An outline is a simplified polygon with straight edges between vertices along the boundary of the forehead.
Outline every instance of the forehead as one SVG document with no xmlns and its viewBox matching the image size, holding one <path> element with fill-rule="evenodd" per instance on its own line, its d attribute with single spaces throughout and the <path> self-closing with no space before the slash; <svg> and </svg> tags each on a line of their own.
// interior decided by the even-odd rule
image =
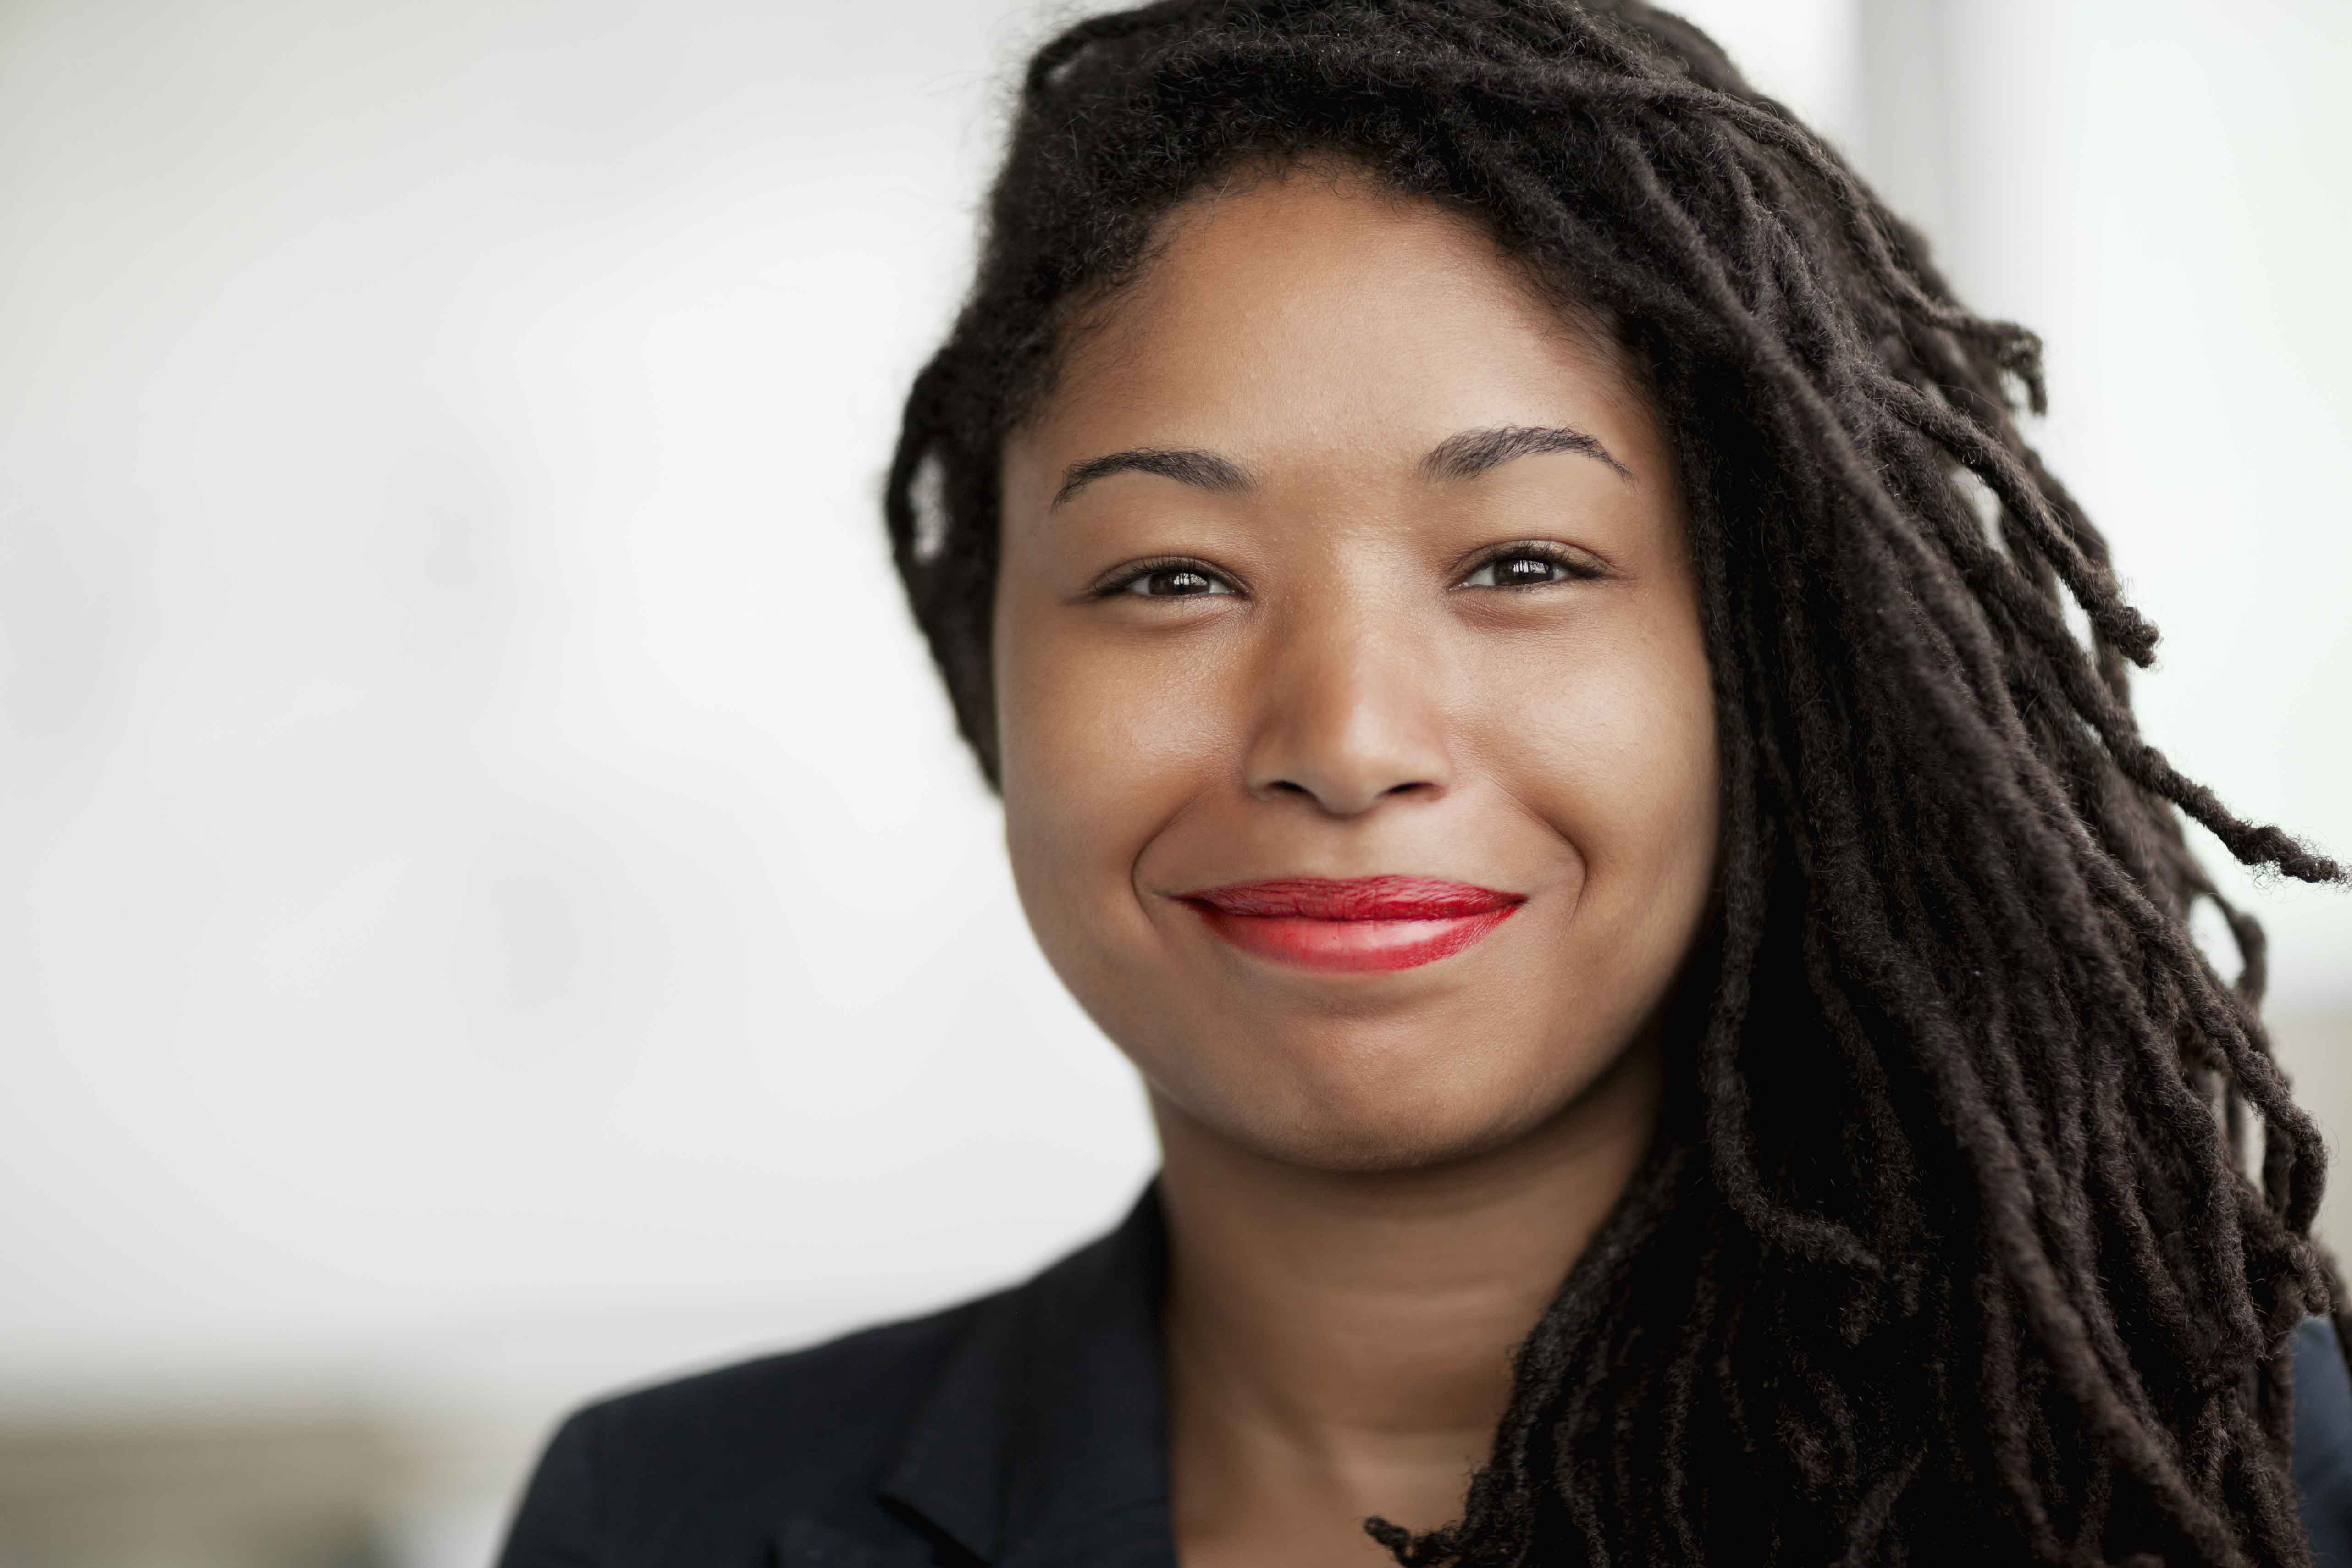
<svg viewBox="0 0 2352 1568">
<path fill-rule="evenodd" d="M 1197 444 L 1273 465 L 1326 456 L 1419 455 L 1453 431 L 1482 426 L 1562 424 L 1614 426 L 1626 446 L 1651 445 L 1647 408 L 1621 357 L 1593 325 L 1538 289 L 1527 268 L 1473 220 L 1428 200 L 1401 195 L 1352 170 L 1310 165 L 1271 174 L 1189 202 L 1166 218 L 1137 278 L 1080 317 L 1051 390 L 1006 446 L 1006 500 L 1080 448 Z"/>
</svg>

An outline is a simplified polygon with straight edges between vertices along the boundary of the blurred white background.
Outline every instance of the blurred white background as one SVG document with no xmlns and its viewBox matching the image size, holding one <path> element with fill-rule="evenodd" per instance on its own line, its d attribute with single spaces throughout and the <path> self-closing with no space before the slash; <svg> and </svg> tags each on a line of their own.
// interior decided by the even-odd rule
<svg viewBox="0 0 2352 1568">
<path fill-rule="evenodd" d="M 454 1568 L 487 1558 L 530 1447 L 558 1411 L 611 1384 L 804 1341 L 1013 1279 L 1117 1216 L 1152 1164 L 1139 1091 L 1036 956 L 1010 889 L 992 806 L 964 756 L 887 564 L 876 500 L 900 395 L 959 297 L 1009 77 L 1063 9 L 973 0 L 885 4 L 435 0 L 402 5 L 12 0 L 0 6 L 0 1568 L 356 1563 Z M 2341 286 L 2352 230 L 2352 5 L 2321 0 L 1716 0 L 1686 8 L 1927 226 L 1967 298 L 2044 331 L 2054 404 L 2042 444 L 2114 540 L 2126 579 L 2168 638 L 2139 700 L 2149 733 L 2239 807 L 2352 852 L 2352 320 Z M 2352 897 L 2231 879 L 2273 931 L 2274 1028 L 2323 1120 L 2352 1123 Z"/>
</svg>

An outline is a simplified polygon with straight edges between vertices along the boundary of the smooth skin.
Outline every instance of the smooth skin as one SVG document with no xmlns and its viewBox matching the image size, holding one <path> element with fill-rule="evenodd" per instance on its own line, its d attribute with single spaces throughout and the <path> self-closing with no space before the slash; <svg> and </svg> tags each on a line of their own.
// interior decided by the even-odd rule
<svg viewBox="0 0 2352 1568">
<path fill-rule="evenodd" d="M 1024 909 L 1055 970 L 1147 1080 L 1161 1142 L 1171 1254 L 1165 1317 L 1175 1536 L 1185 1568 L 1378 1564 L 1387 1555 L 1360 1531 L 1370 1513 L 1423 1530 L 1455 1517 L 1508 1397 L 1509 1358 L 1633 1173 L 1656 1120 L 1662 1018 L 1706 924 L 1719 839 L 1715 717 L 1681 496 L 1664 432 L 1633 374 L 1470 221 L 1332 165 L 1302 165 L 1236 181 L 1171 215 L 1147 267 L 1086 321 L 1047 397 L 1003 451 L 1003 539 L 993 647 L 1008 845 Z M 1177 895 L 1240 880 L 1432 876 L 1525 896 L 1484 941 L 1434 963 L 1394 972 L 1314 973 L 1240 951 Z"/>
</svg>

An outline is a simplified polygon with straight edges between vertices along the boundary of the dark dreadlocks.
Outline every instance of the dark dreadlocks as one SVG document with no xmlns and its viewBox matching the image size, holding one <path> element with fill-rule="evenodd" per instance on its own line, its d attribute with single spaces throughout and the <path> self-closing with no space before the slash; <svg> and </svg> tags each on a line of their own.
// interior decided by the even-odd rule
<svg viewBox="0 0 2352 1568">
<path fill-rule="evenodd" d="M 2261 932 L 2224 906 L 2244 966 L 2225 983 L 2188 934 L 2191 901 L 2217 896 L 2185 848 L 2177 807 L 2245 862 L 2317 882 L 2344 872 L 2276 829 L 2242 821 L 2140 739 L 2127 703 L 2126 663 L 2149 661 L 2155 632 L 2119 595 L 2102 537 L 2018 434 L 2011 399 L 2042 409 L 2037 339 L 1957 305 L 1918 237 L 1695 28 L 1631 0 L 1171 0 L 1070 26 L 1029 65 L 972 295 L 909 395 L 886 503 L 897 563 L 983 772 L 997 776 L 990 651 L 1001 443 L 1045 394 L 1067 338 L 1145 262 L 1156 221 L 1240 165 L 1340 156 L 1401 191 L 1474 216 L 1560 295 L 1612 324 L 1649 384 L 1682 464 L 1719 721 L 1725 834 L 1713 993 L 1647 1163 L 1518 1354 L 1513 1399 L 1460 1521 L 1428 1536 L 1368 1524 L 1404 1564 L 1973 1563 L 2271 1564 L 2309 1562 L 2288 1473 L 2293 1327 L 2341 1303 L 2332 1268 L 2310 1239 L 2324 1157 L 2258 1023 Z"/>
</svg>

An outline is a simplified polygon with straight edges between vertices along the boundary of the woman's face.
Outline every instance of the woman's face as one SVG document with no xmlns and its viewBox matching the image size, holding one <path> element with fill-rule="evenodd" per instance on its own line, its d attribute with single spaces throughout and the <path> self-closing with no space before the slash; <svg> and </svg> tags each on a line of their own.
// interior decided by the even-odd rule
<svg viewBox="0 0 2352 1568">
<path fill-rule="evenodd" d="M 1617 1061 L 1656 1013 L 1706 915 L 1717 842 L 1717 752 L 1708 673 L 1675 468 L 1657 417 L 1612 355 L 1563 328 L 1488 238 L 1441 209 L 1320 171 L 1291 174 L 1179 211 L 1161 253 L 1075 347 L 1048 400 L 1003 450 L 1002 557 L 993 635 L 1003 790 L 1013 867 L 1029 920 L 1056 972 L 1167 1104 L 1223 1136 L 1273 1157 L 1336 1170 L 1414 1166 L 1498 1146 L 1551 1120 Z"/>
</svg>

